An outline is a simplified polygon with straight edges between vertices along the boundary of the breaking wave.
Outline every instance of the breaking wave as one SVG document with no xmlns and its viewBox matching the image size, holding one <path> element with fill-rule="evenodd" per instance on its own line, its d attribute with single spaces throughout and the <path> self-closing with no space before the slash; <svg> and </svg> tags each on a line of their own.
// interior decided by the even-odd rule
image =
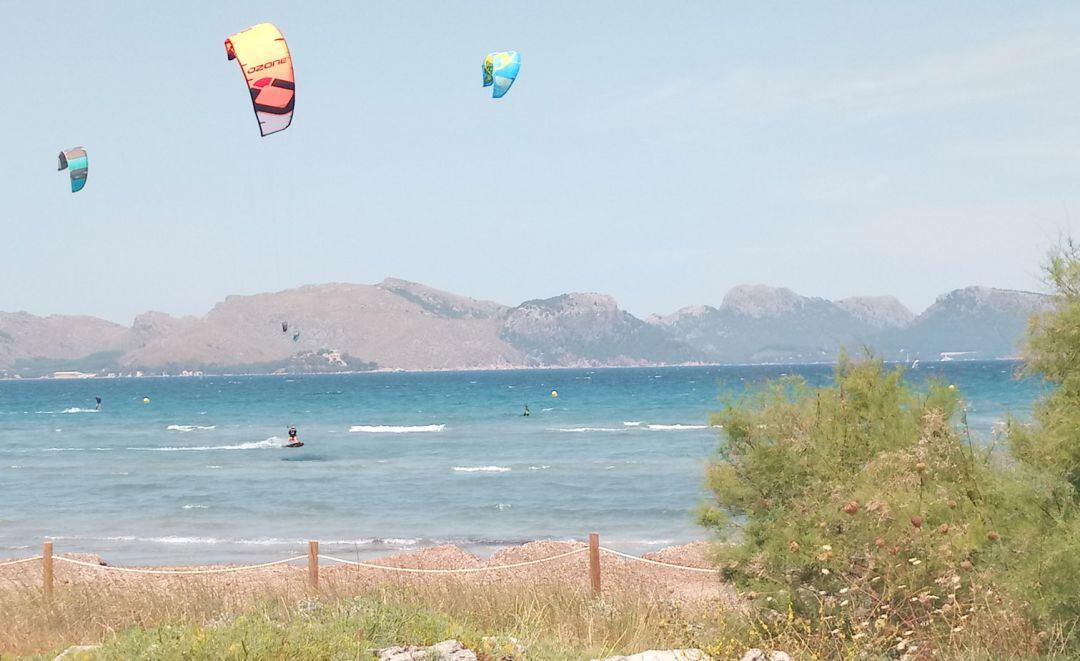
<svg viewBox="0 0 1080 661">
<path fill-rule="evenodd" d="M 431 425 L 407 426 L 383 425 L 355 425 L 350 427 L 349 431 L 353 433 L 411 433 L 440 432 L 445 429 L 445 424 L 433 424 Z"/>
<path fill-rule="evenodd" d="M 490 465 L 488 466 L 465 467 L 455 466 L 452 470 L 456 472 L 471 473 L 479 472 L 488 473 L 502 473 L 511 471 L 512 468 Z"/>
<path fill-rule="evenodd" d="M 667 431 L 690 430 L 695 430 L 708 429 L 709 425 L 668 424 L 648 424 L 645 428 L 655 431 Z"/>
<path fill-rule="evenodd" d="M 167 430 L 181 432 L 190 432 L 198 430 L 212 430 L 217 427 L 214 425 L 205 426 L 195 425 L 177 425 L 173 424 L 166 427 Z"/>
</svg>

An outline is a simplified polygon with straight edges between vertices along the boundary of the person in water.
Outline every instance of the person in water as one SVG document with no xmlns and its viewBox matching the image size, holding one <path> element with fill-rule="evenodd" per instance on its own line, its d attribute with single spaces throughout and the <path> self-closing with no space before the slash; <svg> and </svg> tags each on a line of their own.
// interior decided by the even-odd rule
<svg viewBox="0 0 1080 661">
<path fill-rule="evenodd" d="M 289 441 L 287 445 L 291 446 L 296 445 L 301 443 L 297 436 L 297 430 L 295 426 L 290 426 L 288 432 L 288 437 Z"/>
<path fill-rule="evenodd" d="M 527 404 L 524 407 L 524 411 L 522 414 L 523 417 L 527 417 L 531 415 L 531 413 Z"/>
<path fill-rule="evenodd" d="M 102 410 L 102 398 L 99 396 L 95 396 L 96 404 L 95 410 L 100 411 Z"/>
</svg>

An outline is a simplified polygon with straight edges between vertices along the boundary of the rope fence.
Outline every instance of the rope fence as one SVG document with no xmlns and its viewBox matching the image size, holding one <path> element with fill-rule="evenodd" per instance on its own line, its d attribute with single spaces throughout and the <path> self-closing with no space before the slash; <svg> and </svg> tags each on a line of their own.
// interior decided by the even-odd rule
<svg viewBox="0 0 1080 661">
<path fill-rule="evenodd" d="M 534 566 L 557 561 L 580 554 L 588 554 L 589 584 L 593 593 L 598 596 L 601 591 L 600 555 L 604 553 L 625 560 L 674 570 L 717 575 L 720 570 L 675 564 L 628 554 L 606 547 L 600 546 L 598 533 L 590 533 L 587 545 L 548 557 L 502 565 L 448 569 L 431 569 L 393 566 L 369 562 L 354 561 L 319 553 L 319 542 L 310 540 L 307 554 L 259 564 L 198 569 L 158 569 L 109 566 L 62 556 L 53 556 L 53 542 L 44 542 L 42 555 L 8 561 L 0 563 L 0 568 L 40 561 L 42 565 L 43 589 L 46 596 L 51 596 L 53 585 L 53 562 L 57 561 L 101 571 L 150 575 L 202 575 L 244 572 L 295 563 L 307 559 L 309 574 L 309 584 L 317 589 L 319 581 L 319 560 L 371 570 L 394 573 L 438 575 L 454 575 L 493 572 Z"/>
</svg>

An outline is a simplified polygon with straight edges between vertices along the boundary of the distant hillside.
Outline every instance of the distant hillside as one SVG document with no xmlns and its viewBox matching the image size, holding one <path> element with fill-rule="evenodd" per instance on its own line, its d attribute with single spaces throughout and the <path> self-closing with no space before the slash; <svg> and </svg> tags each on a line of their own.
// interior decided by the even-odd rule
<svg viewBox="0 0 1080 661">
<path fill-rule="evenodd" d="M 854 351 L 869 345 L 887 358 L 933 360 L 945 357 L 992 358 L 1014 356 L 1029 316 L 1052 305 L 1049 298 L 1033 293 L 972 287 L 945 294 L 918 317 L 892 297 L 856 297 L 836 301 L 802 296 L 788 289 L 753 284 L 732 288 L 717 307 L 698 305 L 644 321 L 620 309 L 612 296 L 577 292 L 511 306 L 465 297 L 404 280 L 388 279 L 376 285 L 334 283 L 248 296 L 229 296 L 202 317 L 176 317 L 160 312 L 144 312 L 129 328 L 94 318 L 0 313 L 0 376 L 36 376 L 64 370 L 97 373 L 178 373 L 185 370 L 212 373 L 319 372 L 382 369 L 487 369 L 545 366 L 617 366 L 696 363 L 813 362 L 832 360 L 842 346 Z"/>
</svg>

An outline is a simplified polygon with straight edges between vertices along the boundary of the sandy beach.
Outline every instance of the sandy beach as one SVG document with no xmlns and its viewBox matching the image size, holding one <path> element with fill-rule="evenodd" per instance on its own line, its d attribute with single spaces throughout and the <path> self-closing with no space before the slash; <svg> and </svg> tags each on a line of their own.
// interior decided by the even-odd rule
<svg viewBox="0 0 1080 661">
<path fill-rule="evenodd" d="M 388 570 L 351 566 L 320 559 L 319 590 L 339 594 L 360 592 L 384 585 L 413 586 L 451 585 L 460 582 L 473 586 L 500 585 L 530 587 L 556 587 L 585 591 L 589 589 L 587 545 L 579 542 L 540 541 L 501 550 L 484 560 L 455 546 L 440 546 L 377 559 L 369 563 L 386 566 Z M 265 594 L 311 594 L 307 561 L 224 573 L 188 574 L 149 574 L 122 572 L 107 565 L 89 567 L 62 561 L 68 558 L 97 565 L 108 560 L 94 555 L 58 553 L 54 559 L 54 583 L 57 593 L 70 588 L 99 590 L 103 594 L 118 592 L 165 593 L 188 590 L 223 592 L 238 600 L 256 599 Z M 696 572 L 634 561 L 601 552 L 602 593 L 606 597 L 629 595 L 665 600 L 692 607 L 721 603 L 729 607 L 736 603 L 735 592 L 713 573 Z M 0 593 L 42 589 L 42 562 L 35 561 L 0 567 Z M 644 555 L 645 559 L 700 569 L 709 568 L 709 543 L 697 542 Z M 219 570 L 234 565 L 137 568 L 170 571 Z M 389 568 L 433 570 L 485 569 L 466 573 L 401 573 Z M 574 551 L 581 551 L 553 560 L 525 566 L 505 567 L 559 556 Z"/>
</svg>

